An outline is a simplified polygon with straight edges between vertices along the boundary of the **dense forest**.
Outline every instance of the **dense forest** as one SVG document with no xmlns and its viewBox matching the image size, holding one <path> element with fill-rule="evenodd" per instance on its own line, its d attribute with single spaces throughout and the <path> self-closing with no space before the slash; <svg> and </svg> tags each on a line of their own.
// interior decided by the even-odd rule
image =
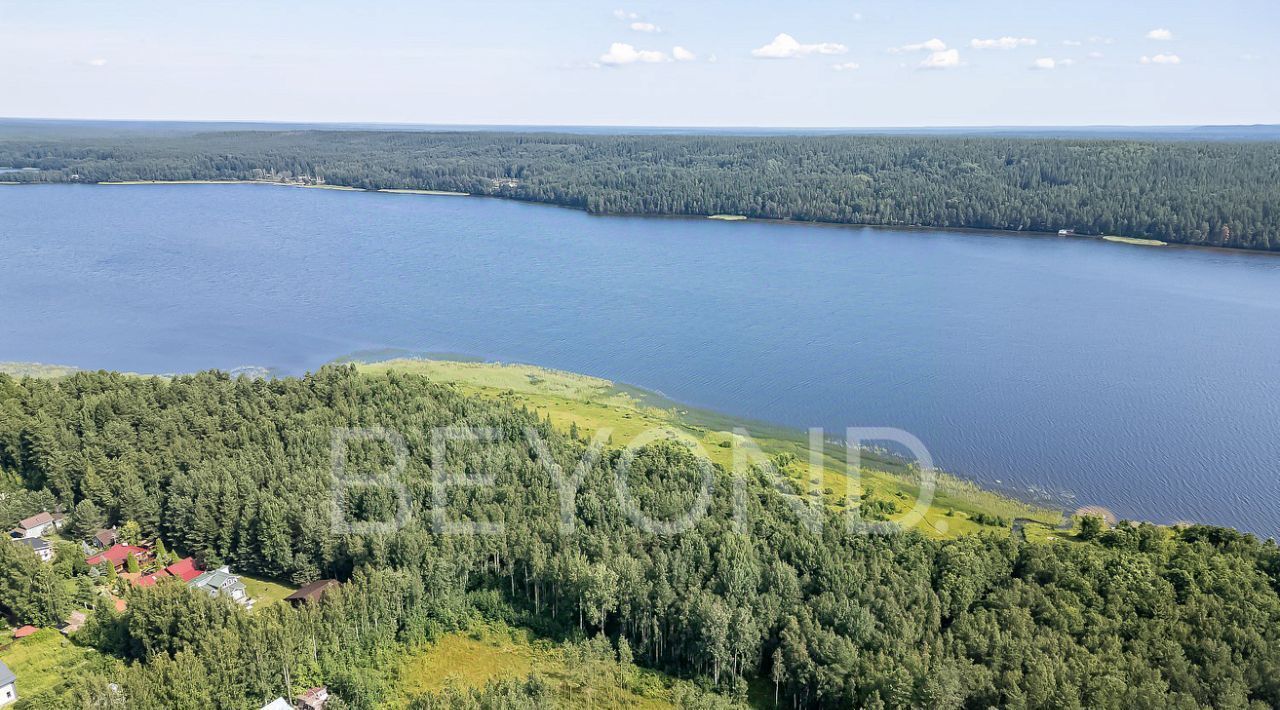
<svg viewBox="0 0 1280 710">
<path fill-rule="evenodd" d="M 683 215 L 736 214 L 757 218 L 879 225 L 905 225 L 1047 232 L 1069 229 L 1083 235 L 1115 235 L 1189 244 L 1280 251 L 1280 142 L 1214 142 L 931 136 L 844 136 L 576 135 L 541 133 L 344 131 L 247 131 L 185 134 L 164 132 L 80 135 L 69 128 L 27 134 L 15 130 L 0 135 L 0 166 L 40 169 L 2 174 L 0 179 L 15 182 L 92 182 L 118 180 L 280 180 L 361 187 L 447 190 L 557 204 L 599 213 Z"/>
<path fill-rule="evenodd" d="M 251 379 L 208 373 L 164 379 L 86 372 L 56 380 L 0 378 L 0 467 L 11 488 L 0 500 L 4 525 L 47 506 L 137 525 L 185 555 L 297 582 L 332 576 L 345 582 L 340 591 L 304 608 L 276 605 L 253 613 L 166 582 L 131 594 L 126 612 L 100 607 L 76 638 L 128 662 L 121 672 L 88 674 L 74 690 L 80 707 L 251 707 L 310 684 L 329 684 L 337 707 L 374 708 L 386 699 L 386 657 L 478 618 L 495 618 L 597 646 L 600 652 L 693 679 L 721 697 L 741 701 L 754 686 L 785 707 L 1267 708 L 1280 706 L 1280 548 L 1221 527 L 1086 526 L 1081 538 L 1040 544 L 989 533 L 936 542 L 912 532 L 867 534 L 835 517 L 817 531 L 801 523 L 790 493 L 761 476 L 737 497 L 726 472 L 716 468 L 707 513 L 688 531 L 662 535 L 631 523 L 614 490 L 617 475 L 648 514 L 664 520 L 696 505 L 703 470 L 691 451 L 674 442 L 652 442 L 623 470 L 621 453 L 611 447 L 584 470 L 566 531 L 552 465 L 571 472 L 589 445 L 526 411 L 404 374 L 362 375 L 347 367 L 329 367 L 301 379 Z M 407 462 L 401 478 L 413 500 L 413 520 L 399 529 L 354 533 L 331 525 L 336 507 L 362 520 L 387 520 L 396 506 L 375 488 L 333 497 L 331 432 L 335 428 L 377 426 L 403 432 Z M 0 606 L 20 623 L 55 620 L 79 601 L 54 576 L 76 572 L 38 563 L 28 549 L 10 544 L 0 567 Z M 545 689 L 533 679 L 419 698 L 414 707 L 539 707 Z M 350 470 L 385 471 L 394 463 L 394 447 L 372 440 L 353 443 L 343 460 Z M 432 446 L 428 432 L 443 426 L 486 426 L 497 440 Z M 494 535 L 436 533 L 434 512 L 456 521 L 501 523 Z M 446 481 L 447 505 L 434 496 L 438 480 Z M 734 518 L 734 502 L 746 506 L 746 518 Z M 486 476 L 491 485 L 463 485 Z"/>
</svg>

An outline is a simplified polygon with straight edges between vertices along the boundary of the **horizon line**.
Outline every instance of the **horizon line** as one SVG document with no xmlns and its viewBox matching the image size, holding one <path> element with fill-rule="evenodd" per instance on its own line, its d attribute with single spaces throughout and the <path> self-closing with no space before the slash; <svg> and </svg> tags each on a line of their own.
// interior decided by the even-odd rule
<svg viewBox="0 0 1280 710">
<path fill-rule="evenodd" d="M 821 131 L 870 130 L 922 130 L 1081 129 L 1192 129 L 1215 128 L 1280 128 L 1280 123 L 1180 123 L 1158 124 L 1094 123 L 1070 124 L 940 124 L 892 125 L 856 125 L 830 126 L 686 124 L 535 123 L 436 122 L 394 121 L 252 119 L 166 118 L 104 118 L 25 116 L 0 116 L 0 122 L 142 123 L 243 124 L 286 125 L 476 128 L 549 128 L 636 129 L 755 130 L 798 130 Z"/>
</svg>

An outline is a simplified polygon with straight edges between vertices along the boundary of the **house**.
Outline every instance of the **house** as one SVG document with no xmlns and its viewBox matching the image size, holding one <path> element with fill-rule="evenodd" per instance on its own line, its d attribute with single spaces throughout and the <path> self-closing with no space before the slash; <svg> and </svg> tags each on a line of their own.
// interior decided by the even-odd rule
<svg viewBox="0 0 1280 710">
<path fill-rule="evenodd" d="M 107 549 L 113 545 L 118 541 L 118 532 L 116 528 L 99 530 L 90 540 L 90 544 L 101 550 Z"/>
<path fill-rule="evenodd" d="M 227 566 L 222 566 L 216 570 L 203 572 L 188 583 L 189 588 L 208 593 L 212 597 L 227 597 L 248 608 L 252 608 L 253 602 L 248 596 L 245 586 L 240 580 L 239 576 L 232 574 Z"/>
<path fill-rule="evenodd" d="M 150 574 L 137 577 L 131 580 L 133 586 L 144 588 L 154 586 L 160 580 L 167 577 L 177 577 L 184 583 L 189 583 L 200 575 L 202 571 L 196 570 L 193 558 L 187 557 L 163 569 L 154 572 Z"/>
<path fill-rule="evenodd" d="M 42 537 L 49 532 L 57 530 L 61 528 L 64 515 L 44 511 L 20 521 L 17 527 L 10 532 L 12 538 L 26 539 Z"/>
<path fill-rule="evenodd" d="M 41 561 L 46 562 L 52 561 L 54 557 L 54 549 L 52 544 L 48 541 L 38 537 L 36 538 L 22 538 L 15 540 L 16 544 L 28 546 Z"/>
<path fill-rule="evenodd" d="M 140 576 L 132 580 L 132 585 L 141 588 L 153 587 L 162 578 L 170 576 L 165 570 L 160 570 L 151 574 Z"/>
<path fill-rule="evenodd" d="M 299 696 L 295 704 L 298 710 L 324 710 L 324 708 L 329 696 L 326 686 L 312 687 L 303 694 Z"/>
<path fill-rule="evenodd" d="M 201 571 L 196 568 L 194 560 L 189 556 L 165 568 L 164 571 L 169 575 L 180 578 L 185 583 L 189 583 L 201 574 Z"/>
<path fill-rule="evenodd" d="M 25 625 L 14 631 L 13 638 L 16 639 L 21 639 L 36 633 L 39 629 L 32 625 Z"/>
<path fill-rule="evenodd" d="M 1062 237 L 1069 236 L 1075 236 L 1075 229 L 1059 229 L 1058 232 L 1058 236 Z"/>
<path fill-rule="evenodd" d="M 127 557 L 134 556 L 140 564 L 144 562 L 149 552 L 146 548 L 121 544 L 116 544 L 103 552 L 89 557 L 85 562 L 91 567 L 96 567 L 105 561 L 110 563 L 118 572 L 123 572 L 127 566 Z"/>
<path fill-rule="evenodd" d="M 302 587 L 285 598 L 285 600 L 294 605 L 300 605 L 304 603 L 317 602 L 326 594 L 339 586 L 339 582 L 334 579 L 325 579 L 312 582 Z"/>
<path fill-rule="evenodd" d="M 16 686 L 16 677 L 6 664 L 0 661 L 0 706 L 8 705 L 17 701 L 18 697 Z"/>
<path fill-rule="evenodd" d="M 293 707 L 284 698 L 278 697 L 267 704 L 263 706 L 261 710 L 293 710 Z"/>
</svg>

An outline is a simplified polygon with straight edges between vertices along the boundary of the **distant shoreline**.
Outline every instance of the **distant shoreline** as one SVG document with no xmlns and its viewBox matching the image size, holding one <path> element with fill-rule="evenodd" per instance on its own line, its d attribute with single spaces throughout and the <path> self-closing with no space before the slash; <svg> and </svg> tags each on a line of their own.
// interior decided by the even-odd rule
<svg viewBox="0 0 1280 710">
<path fill-rule="evenodd" d="M 947 233 L 1080 240 L 1144 246 L 1160 246 L 1170 250 L 1191 249 L 1237 254 L 1247 254 L 1280 258 L 1280 252 L 1215 246 L 1174 243 L 1148 239 L 1115 235 L 1092 235 L 1074 234 L 1063 236 L 1054 232 L 972 227 L 945 227 L 922 225 L 869 224 L 783 219 L 718 213 L 707 215 L 668 213 L 623 213 L 589 212 L 576 206 L 496 195 L 473 194 L 464 192 L 403 188 L 366 188 L 333 184 L 309 184 L 264 180 L 133 180 L 129 181 L 9 183 L 4 184 L 31 185 L 146 186 L 151 185 L 255 185 L 332 190 L 336 191 L 428 196 L 471 197 L 485 198 L 573 210 L 600 217 L 628 217 L 694 219 L 728 222 L 752 222 L 827 227 L 913 231 L 934 231 Z"/>
</svg>

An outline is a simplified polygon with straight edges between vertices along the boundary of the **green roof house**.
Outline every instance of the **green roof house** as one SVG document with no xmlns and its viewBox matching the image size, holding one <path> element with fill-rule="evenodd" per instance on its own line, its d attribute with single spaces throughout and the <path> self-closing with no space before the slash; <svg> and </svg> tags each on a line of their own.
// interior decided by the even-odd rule
<svg viewBox="0 0 1280 710">
<path fill-rule="evenodd" d="M 208 593 L 212 597 L 227 597 L 249 609 L 253 607 L 253 602 L 247 594 L 245 586 L 238 575 L 231 574 L 228 566 L 223 566 L 215 570 L 203 572 L 188 583 L 189 588 Z"/>
</svg>

